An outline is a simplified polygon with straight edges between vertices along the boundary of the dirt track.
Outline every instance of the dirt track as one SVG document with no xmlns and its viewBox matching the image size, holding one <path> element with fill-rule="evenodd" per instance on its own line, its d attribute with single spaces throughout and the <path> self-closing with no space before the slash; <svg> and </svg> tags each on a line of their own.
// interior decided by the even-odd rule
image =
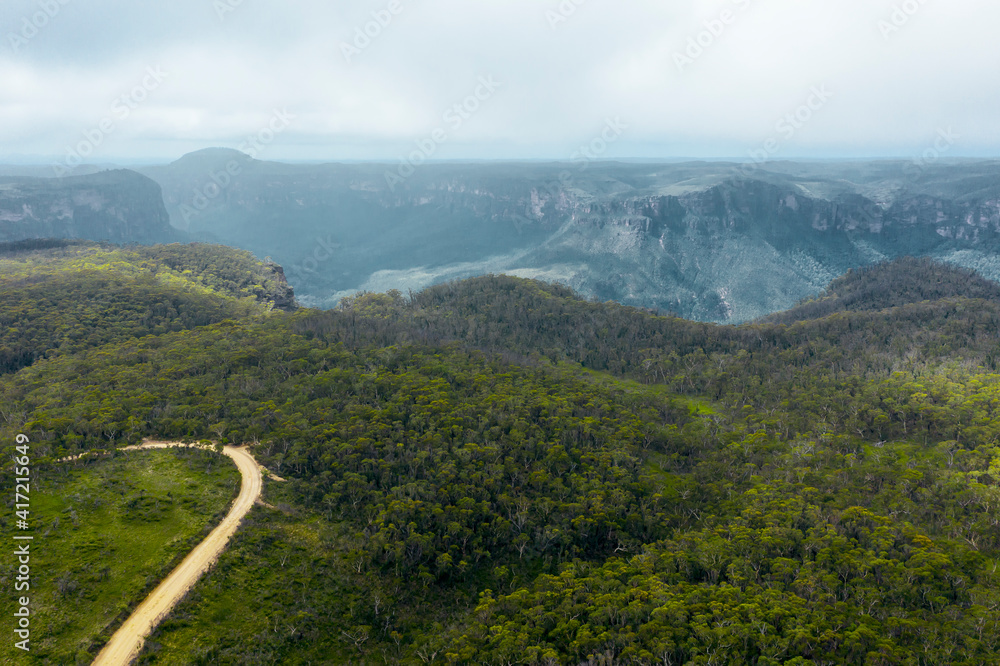
<svg viewBox="0 0 1000 666">
<path fill-rule="evenodd" d="M 226 446 L 223 453 L 234 460 L 242 475 L 241 490 L 228 514 L 216 528 L 184 558 L 182 562 L 155 588 L 111 638 L 93 662 L 92 666 L 127 666 L 137 657 L 146 637 L 187 593 L 200 577 L 217 559 L 238 527 L 240 522 L 252 507 L 261 494 L 262 478 L 258 464 L 246 449 Z M 165 442 L 152 442 L 123 450 L 170 448 L 184 445 Z"/>
</svg>

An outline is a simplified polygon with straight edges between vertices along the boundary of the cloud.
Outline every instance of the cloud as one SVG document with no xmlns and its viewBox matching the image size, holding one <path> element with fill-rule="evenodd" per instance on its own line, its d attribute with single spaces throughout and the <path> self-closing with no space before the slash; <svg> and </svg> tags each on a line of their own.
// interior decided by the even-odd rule
<svg viewBox="0 0 1000 666">
<path fill-rule="evenodd" d="M 7 0 L 0 8 L 0 154 L 61 155 L 108 114 L 115 101 L 141 83 L 147 67 L 160 67 L 170 74 L 97 149 L 92 159 L 175 158 L 187 151 L 212 145 L 235 146 L 264 126 L 276 108 L 295 113 L 295 124 L 268 148 L 267 159 L 396 159 L 443 122 L 444 113 L 472 93 L 480 76 L 493 76 L 504 85 L 447 141 L 436 158 L 568 158 L 577 147 L 593 139 L 608 118 L 621 117 L 630 128 L 607 156 L 742 156 L 773 134 L 777 123 L 804 103 L 813 86 L 826 85 L 836 95 L 781 147 L 781 156 L 914 155 L 923 150 L 939 128 L 953 127 L 962 138 L 954 154 L 995 155 L 1000 151 L 999 87 L 996 78 L 1000 57 L 992 32 L 1000 20 L 1000 5 L 983 0 L 949 3 L 932 0 L 840 0 L 835 4 L 788 0 L 699 0 L 687 2 L 574 0 L 370 0 L 351 4 L 314 0 L 174 0 L 168 3 L 137 3 L 132 0 Z"/>
</svg>

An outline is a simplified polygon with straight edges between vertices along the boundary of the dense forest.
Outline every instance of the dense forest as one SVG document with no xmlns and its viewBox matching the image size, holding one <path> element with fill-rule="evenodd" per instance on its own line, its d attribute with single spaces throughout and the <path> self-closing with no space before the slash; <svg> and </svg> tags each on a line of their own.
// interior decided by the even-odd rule
<svg viewBox="0 0 1000 666">
<path fill-rule="evenodd" d="M 249 319 L 278 305 L 287 307 L 290 291 L 280 275 L 260 264 L 247 252 L 214 246 L 180 245 L 122 248 L 76 241 L 50 240 L 31 240 L 14 243 L 0 243 L 0 373 L 14 372 L 43 357 L 71 353 L 130 338 L 184 330 L 233 318 Z"/>
<path fill-rule="evenodd" d="M 4 362 L 0 398 L 4 447 L 18 431 L 30 434 L 38 464 L 91 449 L 113 449 L 148 437 L 245 443 L 281 482 L 267 481 L 263 505 L 252 512 L 218 566 L 148 641 L 142 664 L 452 663 L 457 664 L 872 664 L 992 664 L 1000 644 L 1000 419 L 1000 287 L 965 270 L 909 258 L 848 274 L 790 312 L 738 327 L 697 323 L 614 304 L 583 300 L 564 287 L 502 276 L 481 277 L 412 293 L 360 294 L 331 311 L 275 309 L 267 268 L 227 248 L 176 245 L 140 249 L 74 245 L 10 249 L 0 257 Z"/>
</svg>

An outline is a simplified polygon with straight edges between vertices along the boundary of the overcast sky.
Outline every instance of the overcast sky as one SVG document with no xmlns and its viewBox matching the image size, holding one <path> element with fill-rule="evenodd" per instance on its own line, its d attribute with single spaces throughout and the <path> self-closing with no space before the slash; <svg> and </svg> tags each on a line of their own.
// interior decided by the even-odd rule
<svg viewBox="0 0 1000 666">
<path fill-rule="evenodd" d="M 0 161 L 26 155 L 65 157 L 71 149 L 89 153 L 88 162 L 140 159 L 170 160 L 202 147 L 252 147 L 258 158 L 280 160 L 394 160 L 424 149 L 435 159 L 496 158 L 570 159 L 582 146 L 605 158 L 640 157 L 915 157 L 936 144 L 951 156 L 1000 156 L 1000 3 L 992 0 L 505 0 L 56 0 L 2 0 L 0 12 Z"/>
</svg>

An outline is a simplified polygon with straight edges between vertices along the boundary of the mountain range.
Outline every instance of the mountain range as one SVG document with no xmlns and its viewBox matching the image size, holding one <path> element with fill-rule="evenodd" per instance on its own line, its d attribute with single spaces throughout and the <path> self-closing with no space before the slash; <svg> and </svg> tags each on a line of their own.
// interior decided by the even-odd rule
<svg viewBox="0 0 1000 666">
<path fill-rule="evenodd" d="M 851 269 L 902 256 L 925 256 L 973 269 L 989 279 L 1000 280 L 1000 163 L 993 161 L 913 162 L 891 161 L 740 164 L 701 162 L 675 164 L 587 163 L 427 163 L 401 179 L 397 164 L 288 164 L 259 161 L 237 151 L 211 148 L 184 156 L 171 164 L 138 168 L 146 179 L 120 170 L 66 179 L 77 183 L 103 177 L 109 200 L 131 190 L 140 194 L 109 208 L 111 215 L 125 215 L 128 223 L 66 223 L 68 206 L 85 221 L 93 208 L 74 203 L 57 187 L 43 196 L 52 198 L 48 206 L 24 202 L 23 179 L 0 179 L 0 220 L 17 217 L 17 225 L 7 224 L 6 238 L 53 234 L 122 242 L 208 241 L 242 248 L 281 264 L 303 305 L 331 308 L 357 291 L 415 290 L 455 279 L 499 273 L 563 283 L 584 296 L 668 312 L 703 321 L 739 323 L 781 311 L 818 294 L 833 279 Z"/>
</svg>

